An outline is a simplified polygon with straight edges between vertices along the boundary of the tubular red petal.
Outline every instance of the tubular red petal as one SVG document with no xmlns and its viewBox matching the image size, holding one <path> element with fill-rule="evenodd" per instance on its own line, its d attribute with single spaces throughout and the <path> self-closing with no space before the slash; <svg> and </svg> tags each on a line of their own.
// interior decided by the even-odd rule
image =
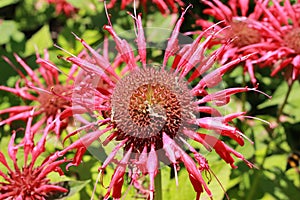
<svg viewBox="0 0 300 200">
<path fill-rule="evenodd" d="M 106 168 L 108 164 L 110 164 L 119 150 L 120 150 L 120 148 L 124 146 L 128 139 L 126 139 L 124 140 L 117 145 L 108 156 L 103 163 L 100 169 L 102 170 Z"/>
<path fill-rule="evenodd" d="M 154 179 L 158 172 L 158 163 L 157 154 L 155 150 L 154 144 L 152 144 L 151 147 L 151 151 L 149 153 L 147 163 L 147 169 L 149 174 L 150 180 L 149 189 L 151 193 L 153 193 L 155 189 L 154 186 Z"/>
<path fill-rule="evenodd" d="M 114 86 L 114 83 L 112 81 L 103 70 L 95 65 L 77 57 L 68 57 L 67 60 L 79 66 L 83 69 L 88 72 L 95 73 L 102 79 L 109 84 L 109 85 Z"/>
<path fill-rule="evenodd" d="M 17 61 L 26 71 L 30 77 L 33 81 L 35 83 L 39 85 L 39 87 L 43 87 L 43 86 L 39 79 L 31 68 L 16 54 L 14 54 L 15 57 Z"/>
<path fill-rule="evenodd" d="M 68 164 L 67 163 L 66 170 L 69 170 L 69 167 L 73 166 L 77 166 L 81 163 L 82 159 L 82 158 L 84 155 L 87 149 L 87 147 L 83 146 L 82 147 L 78 147 L 75 155 L 72 162 Z"/>
<path fill-rule="evenodd" d="M 132 147 L 131 147 L 120 162 L 113 174 L 109 187 L 105 196 L 105 199 L 109 198 L 110 192 L 113 188 L 112 198 L 121 198 L 121 191 L 124 180 L 124 176 L 127 164 L 130 157 L 132 151 Z"/>
<path fill-rule="evenodd" d="M 43 185 L 37 189 L 36 190 L 35 192 L 38 193 L 49 193 L 51 191 L 59 191 L 65 193 L 69 191 L 65 188 L 59 186 L 53 185 Z"/>
<path fill-rule="evenodd" d="M 90 46 L 82 39 L 78 37 L 78 36 L 73 33 L 73 34 L 77 40 L 79 40 L 86 49 L 88 49 L 88 51 L 90 51 L 98 66 L 102 68 L 105 71 L 109 72 L 112 76 L 118 80 L 119 78 L 120 77 L 116 74 L 111 65 L 107 59 L 101 55 Z"/>
<path fill-rule="evenodd" d="M 203 191 L 203 187 L 208 195 L 211 197 L 212 197 L 212 193 L 211 192 L 208 188 L 205 182 L 202 177 L 201 173 L 200 173 L 191 157 L 188 155 L 182 150 L 181 151 L 181 160 L 184 164 L 189 174 L 189 177 L 194 189 L 198 194 L 197 196 L 201 194 Z"/>
<path fill-rule="evenodd" d="M 24 138 L 23 142 L 24 144 L 24 162 L 25 166 L 27 165 L 27 161 L 29 153 L 32 151 L 34 145 L 33 140 L 34 135 L 33 134 L 31 128 L 31 126 L 32 122 L 34 113 L 34 109 L 33 108 L 31 112 L 30 110 L 30 115 L 27 121 L 27 123 Z"/>
<path fill-rule="evenodd" d="M 180 29 L 180 28 L 184 20 L 184 16 L 187 10 L 192 5 L 189 5 L 186 9 L 181 15 L 180 19 L 177 22 L 175 26 L 167 44 L 163 61 L 162 68 L 163 69 L 165 68 L 168 58 L 174 55 L 179 49 L 178 44 L 178 37 Z"/>
<path fill-rule="evenodd" d="M 1 151 L 0 153 L 0 162 L 11 172 L 12 171 L 10 167 L 8 165 L 4 155 Z"/>
<path fill-rule="evenodd" d="M 113 26 L 106 25 L 105 24 L 104 29 L 110 33 L 114 40 L 116 44 L 116 47 L 122 58 L 128 65 L 129 69 L 132 70 L 136 68 L 137 67 L 136 64 L 132 48 L 130 46 L 127 42 L 126 40 L 122 39 L 119 38 L 112 27 Z"/>
<path fill-rule="evenodd" d="M 14 107 L 5 108 L 7 109 L 0 110 L 0 114 L 9 113 L 11 114 L 23 112 L 32 110 L 33 107 L 31 106 L 12 106 Z"/>
</svg>

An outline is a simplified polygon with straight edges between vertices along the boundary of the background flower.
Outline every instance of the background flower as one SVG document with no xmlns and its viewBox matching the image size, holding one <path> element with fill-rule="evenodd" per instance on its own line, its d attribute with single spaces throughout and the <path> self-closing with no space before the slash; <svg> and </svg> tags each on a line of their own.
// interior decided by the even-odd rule
<svg viewBox="0 0 300 200">
<path fill-rule="evenodd" d="M 56 153 L 45 158 L 43 158 L 43 154 L 45 151 L 45 146 L 47 134 L 47 130 L 51 127 L 47 127 L 41 139 L 37 142 L 34 141 L 35 137 L 35 133 L 32 129 L 33 114 L 35 113 L 31 109 L 28 119 L 25 131 L 24 136 L 20 143 L 15 144 L 16 137 L 18 133 L 14 130 L 7 149 L 8 155 L 2 151 L 0 153 L 0 163 L 5 167 L 5 171 L 1 166 L 0 175 L 4 180 L 0 182 L 0 199 L 44 199 L 53 194 L 69 193 L 68 189 L 62 187 L 50 182 L 50 179 L 46 176 L 53 172 L 57 172 L 62 176 L 63 172 L 59 166 L 67 160 L 63 159 L 58 161 Z M 22 154 L 22 164 L 20 164 L 19 159 L 20 157 L 16 154 Z M 43 159 L 43 161 L 42 162 L 38 159 Z"/>
<path fill-rule="evenodd" d="M 59 14 L 63 13 L 67 16 L 70 17 L 70 16 L 78 11 L 78 9 L 73 6 L 73 5 L 69 3 L 65 0 L 48 0 L 46 1 L 50 4 L 53 4 L 55 7 L 56 13 Z"/>
<path fill-rule="evenodd" d="M 271 75 L 273 76 L 283 69 L 287 73 L 287 77 L 291 76 L 292 80 L 296 80 L 300 73 L 299 69 L 300 67 L 300 54 L 299 56 L 300 51 L 299 47 L 300 41 L 300 27 L 299 29 L 300 21 L 300 15 L 297 11 L 297 7 L 299 7 L 299 1 L 292 5 L 290 1 L 286 1 L 282 4 L 275 0 L 273 6 L 259 4 L 263 11 L 267 22 L 269 22 L 264 24 L 269 33 L 267 36 L 269 45 L 260 47 L 265 50 L 265 55 L 256 61 L 256 63 L 259 63 L 263 66 L 274 66 Z M 287 69 L 292 66 L 292 71 Z"/>
<path fill-rule="evenodd" d="M 263 27 L 263 16 L 262 5 L 266 5 L 270 1 L 261 0 L 252 8 L 250 8 L 250 1 L 243 1 L 229 0 L 227 4 L 223 3 L 218 0 L 212 1 L 203 1 L 203 3 L 209 7 L 203 10 L 203 13 L 213 17 L 215 22 L 220 22 L 215 27 L 216 30 L 220 30 L 225 27 L 227 27 L 223 34 L 219 34 L 219 38 L 215 42 L 215 44 L 221 44 L 229 41 L 228 39 L 233 39 L 219 59 L 220 59 L 223 64 L 238 57 L 252 53 L 256 54 L 247 59 L 243 65 L 250 75 L 252 84 L 256 86 L 256 79 L 254 73 L 253 61 L 256 61 L 259 57 L 265 53 L 259 47 L 266 45 L 267 43 L 268 34 Z M 209 20 L 200 19 L 196 19 L 196 24 L 206 29 L 214 24 Z"/>
<path fill-rule="evenodd" d="M 27 120 L 30 115 L 32 109 L 34 109 L 33 117 L 39 117 L 39 121 L 30 129 L 35 133 L 43 125 L 49 124 L 55 120 L 54 132 L 59 136 L 61 131 L 68 125 L 70 119 L 60 120 L 60 116 L 63 111 L 69 108 L 70 110 L 71 102 L 70 100 L 71 96 L 72 83 L 74 80 L 74 74 L 76 71 L 76 66 L 70 70 L 67 80 L 63 84 L 59 79 L 59 72 L 56 66 L 48 60 L 48 54 L 46 50 L 44 59 L 37 54 L 37 64 L 39 64 L 39 68 L 34 71 L 16 54 L 14 55 L 18 63 L 24 68 L 28 75 L 29 76 L 24 75 L 22 71 L 15 66 L 7 57 L 3 57 L 18 73 L 22 79 L 17 80 L 15 88 L 11 88 L 6 86 L 0 86 L 0 89 L 11 93 L 21 98 L 25 101 L 31 102 L 31 105 L 23 105 L 10 107 L 6 109 L 1 110 L 0 114 L 9 114 L 8 118 L 0 122 L 0 125 L 9 124 L 14 121 L 19 120 Z"/>
<path fill-rule="evenodd" d="M 184 2 L 180 0 L 154 0 L 150 1 L 144 0 L 142 0 L 138 2 L 143 8 L 146 12 L 148 9 L 148 5 L 151 4 L 155 4 L 159 10 L 162 14 L 170 14 L 170 12 L 175 13 L 179 12 L 178 11 L 178 6 L 184 6 Z M 126 8 L 126 6 L 131 5 L 133 5 L 134 0 L 122 0 L 121 3 L 121 8 L 122 10 Z M 107 6 L 107 8 L 112 8 L 116 5 L 117 1 L 115 0 L 111 0 Z"/>
</svg>

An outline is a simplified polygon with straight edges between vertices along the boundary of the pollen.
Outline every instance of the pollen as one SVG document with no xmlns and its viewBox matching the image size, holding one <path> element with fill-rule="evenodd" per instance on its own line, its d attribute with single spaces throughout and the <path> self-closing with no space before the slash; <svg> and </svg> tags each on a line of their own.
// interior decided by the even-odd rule
<svg viewBox="0 0 300 200">
<path fill-rule="evenodd" d="M 295 53 L 299 54 L 300 52 L 300 28 L 295 28 L 293 29 L 285 35 L 284 39 L 284 43 L 285 41 L 286 46 L 294 50 L 295 52 Z"/>
<path fill-rule="evenodd" d="M 155 143 L 155 148 L 158 149 L 162 148 L 162 134 L 165 133 L 170 137 L 174 139 L 179 132 L 188 125 L 188 121 L 192 119 L 191 113 L 193 112 L 192 103 L 192 96 L 186 82 L 180 79 L 175 75 L 167 71 L 163 71 L 152 68 L 146 68 L 134 71 L 120 80 L 116 86 L 111 98 L 112 108 L 112 118 L 119 132 L 117 139 L 121 140 L 128 138 L 126 149 L 133 145 L 135 152 L 141 152 L 145 145 L 148 147 L 148 151 L 150 151 L 150 145 Z"/>
<path fill-rule="evenodd" d="M 236 37 L 234 41 L 233 42 L 236 46 L 241 47 L 247 46 L 253 44 L 260 42 L 261 38 L 260 32 L 250 27 L 249 26 L 247 23 L 239 21 L 237 21 L 231 23 L 231 30 L 229 33 L 229 37 Z"/>
<path fill-rule="evenodd" d="M 67 95 L 69 91 L 68 88 L 65 87 L 61 85 L 53 85 L 49 90 L 49 91 L 54 94 L 46 93 L 42 93 L 44 92 L 39 93 L 38 101 L 39 101 L 41 107 L 44 111 L 46 114 L 46 116 L 53 116 L 60 112 L 69 106 L 71 106 L 71 105 L 70 101 L 67 100 L 60 96 L 65 96 Z"/>
</svg>

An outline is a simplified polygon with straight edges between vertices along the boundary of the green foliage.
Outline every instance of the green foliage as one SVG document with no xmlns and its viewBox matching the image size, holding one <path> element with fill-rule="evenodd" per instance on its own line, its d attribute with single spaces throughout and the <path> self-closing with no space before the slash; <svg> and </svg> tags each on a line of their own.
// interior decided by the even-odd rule
<svg viewBox="0 0 300 200">
<path fill-rule="evenodd" d="M 221 107 L 222 112 L 227 114 L 241 110 L 249 111 L 247 115 L 257 117 L 271 122 L 272 126 L 257 120 L 243 118 L 233 122 L 246 136 L 253 140 L 254 145 L 248 141 L 241 147 L 225 137 L 221 137 L 233 148 L 254 164 L 256 168 L 250 169 L 243 162 L 236 159 L 237 169 L 231 169 L 229 165 L 219 159 L 218 155 L 214 151 L 205 155 L 211 167 L 212 172 L 202 173 L 215 200 L 227 199 L 223 187 L 231 200 L 252 200 L 256 199 L 267 200 L 278 199 L 282 200 L 297 199 L 300 195 L 300 182 L 299 168 L 286 169 L 288 157 L 292 152 L 300 151 L 300 96 L 298 92 L 300 88 L 300 84 L 297 80 L 290 87 L 282 76 L 270 77 L 270 68 L 255 70 L 259 85 L 258 89 L 272 96 L 272 100 L 255 92 L 235 95 L 226 107 Z M 36 68 L 35 59 L 36 50 L 42 55 L 45 48 L 49 50 L 50 59 L 64 72 L 69 70 L 70 64 L 63 60 L 58 59 L 59 55 L 70 56 L 64 52 L 53 46 L 56 44 L 72 54 L 77 54 L 84 49 L 80 42 L 76 40 L 72 33 L 76 34 L 97 50 L 102 47 L 105 34 L 102 27 L 108 22 L 104 9 L 104 5 L 97 0 L 66 0 L 79 10 L 72 17 L 56 13 L 54 5 L 50 5 L 44 0 L 0 0 L 0 56 L 6 56 L 15 64 L 17 68 L 23 70 L 13 57 L 13 53 L 20 55 L 32 68 Z M 98 174 L 98 169 L 108 153 L 98 146 L 92 146 L 83 158 L 83 162 L 77 167 L 71 167 L 69 171 L 65 171 L 65 165 L 61 166 L 65 172 L 66 176 L 60 176 L 55 173 L 49 175 L 50 180 L 57 183 L 67 181 L 71 189 L 70 193 L 64 199 L 72 200 L 87 199 L 91 197 Z M 162 58 L 163 48 L 174 26 L 173 21 L 176 14 L 165 16 L 151 7 L 148 14 L 143 11 L 143 25 L 149 27 L 145 33 L 149 40 L 147 52 L 154 63 Z M 186 200 L 195 199 L 195 193 L 186 170 L 183 165 L 178 173 L 179 186 L 176 186 L 174 175 L 170 167 L 166 166 L 161 168 L 163 199 Z M 131 44 L 135 44 L 135 35 L 132 17 L 117 7 L 110 10 L 112 24 L 117 33 L 126 38 L 131 40 Z M 248 75 L 244 75 L 243 66 L 239 66 L 224 76 L 220 88 L 252 86 Z M 0 57 L 0 84 L 13 87 L 19 78 L 9 64 Z M 0 140 L 1 152 L 8 157 L 7 149 L 12 129 L 19 129 L 25 122 L 21 122 L 0 127 Z M 192 11 L 197 15 L 186 15 L 185 22 L 181 31 L 196 31 L 194 16 L 199 15 L 205 18 L 209 17 L 200 12 L 204 9 L 198 5 L 199 1 L 194 0 Z M 13 95 L 0 91 L 0 110 L 25 103 Z M 128 192 L 125 199 L 138 199 L 137 192 L 129 183 L 123 187 L 123 193 Z M 45 147 L 48 153 L 65 147 L 57 139 L 50 138 L 51 145 Z M 108 166 L 102 181 L 105 186 L 109 185 L 115 166 Z M 103 197 L 106 191 L 99 183 L 96 189 L 96 195 Z M 204 146 L 191 142 L 201 153 Z M 279 121 L 278 111 L 283 103 L 285 105 Z M 101 150 L 101 157 L 96 157 L 93 153 Z M 18 154 L 20 164 L 23 159 L 21 150 Z M 74 151 L 65 156 L 69 158 L 74 157 Z M 286 103 L 284 101 L 290 88 L 292 87 Z M 206 194 L 202 194 L 202 199 L 210 199 Z M 4 167 L 0 162 L 0 171 L 5 171 Z M 65 75 L 61 74 L 62 80 L 66 80 Z M 128 7 L 129 12 L 133 12 L 133 8 Z M 124 30 L 132 30 L 130 35 Z M 126 183 L 131 182 L 127 176 Z M 115 47 L 110 47 L 112 53 Z M 0 119 L 7 117 L 1 115 Z M 112 151 L 112 146 L 107 148 Z M 13 167 L 11 161 L 9 165 Z"/>
<path fill-rule="evenodd" d="M 2 0 L 0 3 L 0 8 L 14 4 L 20 1 L 18 0 Z"/>
</svg>

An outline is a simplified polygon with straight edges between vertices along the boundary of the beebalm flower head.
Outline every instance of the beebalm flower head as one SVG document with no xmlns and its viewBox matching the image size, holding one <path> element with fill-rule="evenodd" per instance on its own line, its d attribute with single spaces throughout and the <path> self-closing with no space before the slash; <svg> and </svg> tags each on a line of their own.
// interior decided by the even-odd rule
<svg viewBox="0 0 300 200">
<path fill-rule="evenodd" d="M 272 4 L 261 4 L 259 5 L 262 9 L 265 16 L 265 20 L 266 22 L 264 26 L 269 33 L 266 37 L 268 38 L 269 45 L 265 46 L 262 45 L 260 48 L 264 50 L 265 54 L 258 60 L 255 62 L 263 66 L 274 66 L 274 70 L 273 70 L 271 75 L 273 76 L 279 72 L 279 71 L 284 70 L 289 77 L 293 80 L 295 80 L 299 77 L 300 73 L 300 15 L 299 10 L 300 4 L 297 0 L 296 3 L 292 5 L 290 1 L 286 1 L 282 2 L 281 1 L 273 0 Z"/>
<path fill-rule="evenodd" d="M 77 70 L 77 66 L 73 66 L 70 71 L 67 79 L 64 84 L 59 79 L 59 69 L 54 64 L 50 62 L 48 53 L 45 49 L 44 56 L 42 59 L 38 53 L 36 62 L 39 66 L 36 71 L 32 70 L 17 54 L 13 54 L 16 60 L 24 69 L 28 73 L 28 77 L 12 63 L 6 56 L 2 58 L 15 69 L 21 77 L 16 83 L 15 88 L 11 88 L 6 86 L 0 86 L 0 89 L 11 93 L 21 98 L 26 101 L 31 103 L 27 105 L 14 106 L 0 111 L 0 115 L 9 114 L 9 118 L 1 120 L 0 126 L 10 123 L 17 120 L 27 120 L 30 115 L 32 109 L 34 109 L 33 117 L 39 117 L 38 122 L 30 129 L 35 133 L 40 127 L 55 121 L 55 125 L 53 128 L 55 132 L 59 137 L 61 130 L 65 129 L 69 122 L 69 118 L 60 119 L 60 116 L 63 111 L 71 109 L 71 100 L 70 102 L 72 85 L 74 80 L 74 75 Z"/>
<path fill-rule="evenodd" d="M 8 156 L 6 157 L 2 148 L 0 152 L 0 162 L 2 166 L 0 172 L 0 176 L 3 181 L 0 184 L 0 199 L 46 199 L 52 195 L 56 194 L 66 194 L 69 192 L 66 188 L 59 186 L 55 183 L 51 183 L 49 178 L 47 176 L 51 173 L 55 172 L 61 175 L 63 174 L 60 165 L 66 161 L 65 159 L 57 160 L 58 156 L 54 154 L 47 157 L 41 162 L 39 160 L 43 158 L 42 155 L 45 151 L 46 138 L 48 134 L 48 131 L 53 124 L 50 125 L 46 128 L 42 137 L 36 144 L 34 140 L 36 136 L 33 132 L 32 127 L 33 115 L 34 113 L 32 109 L 28 118 L 24 136 L 19 144 L 15 144 L 15 140 L 17 132 L 13 131 L 7 150 Z M 24 158 L 23 162 L 19 162 L 18 158 Z M 22 154 L 24 156 L 18 156 L 18 154 Z"/>
<path fill-rule="evenodd" d="M 219 30 L 227 26 L 227 30 L 223 32 L 226 34 L 219 34 L 218 40 L 216 40 L 214 44 L 221 44 L 228 41 L 228 38 L 233 38 L 233 39 L 227 49 L 220 58 L 221 62 L 223 64 L 231 60 L 244 55 L 255 52 L 256 54 L 247 59 L 244 64 L 245 69 L 247 70 L 251 79 L 251 81 L 255 86 L 257 81 L 254 74 L 254 67 L 253 61 L 257 60 L 259 57 L 265 53 L 265 51 L 262 52 L 259 47 L 265 45 L 263 46 L 268 46 L 267 35 L 268 37 L 268 32 L 264 28 L 263 23 L 263 10 L 261 6 L 268 4 L 269 0 L 258 0 L 252 11 L 250 8 L 250 1 L 242 1 L 230 0 L 225 4 L 218 0 L 208 1 L 201 1 L 209 7 L 205 9 L 204 8 L 203 13 L 214 17 L 218 21 L 223 21 L 214 27 Z M 214 23 L 207 20 L 201 19 L 196 20 L 196 24 L 206 29 Z"/>
<path fill-rule="evenodd" d="M 178 6 L 184 6 L 184 2 L 180 0 L 150 0 L 152 1 L 146 0 L 142 0 L 138 1 L 132 0 L 121 0 L 121 9 L 124 10 L 128 5 L 132 5 L 133 7 L 134 2 L 140 5 L 147 11 L 147 4 L 155 4 L 159 10 L 162 14 L 170 14 L 170 12 L 175 13 L 179 12 L 178 11 Z M 115 6 L 117 2 L 117 0 L 112 0 L 108 3 L 107 8 L 111 8 Z"/>
<path fill-rule="evenodd" d="M 147 191 L 149 199 L 153 199 L 155 189 L 154 179 L 158 172 L 161 162 L 169 164 L 174 167 L 177 183 L 177 172 L 180 163 L 184 164 L 187 170 L 198 200 L 204 190 L 211 198 L 212 194 L 202 176 L 201 171 L 211 171 L 208 162 L 204 156 L 198 152 L 188 142 L 193 140 L 203 145 L 208 151 L 215 150 L 225 162 L 236 168 L 233 156 L 243 160 L 248 166 L 253 167 L 243 156 L 220 140 L 218 136 L 223 136 L 231 138 L 243 146 L 245 136 L 236 128 L 229 124 L 235 118 L 242 117 L 245 113 L 235 113 L 224 116 L 213 106 L 205 105 L 210 102 L 218 106 L 226 105 L 230 100 L 230 96 L 236 93 L 257 89 L 251 88 L 230 88 L 211 93 L 209 88 L 215 88 L 222 80 L 222 76 L 237 63 L 245 60 L 249 56 L 244 56 L 230 62 L 216 69 L 212 70 L 215 60 L 223 51 L 225 47 L 220 48 L 207 57 L 204 52 L 217 34 L 210 28 L 211 35 L 203 41 L 203 34 L 199 35 L 195 40 L 183 46 L 179 44 L 180 28 L 184 20 L 184 11 L 171 33 L 164 51 L 164 57 L 159 66 L 155 67 L 147 60 L 147 44 L 140 15 L 134 16 L 137 50 L 137 56 L 127 41 L 119 37 L 110 23 L 104 27 L 113 38 L 118 55 L 113 63 L 109 62 L 106 49 L 102 56 L 82 39 L 76 37 L 90 53 L 92 57 L 88 59 L 82 59 L 73 55 L 66 60 L 78 65 L 82 70 L 74 87 L 73 98 L 74 107 L 91 111 L 91 116 L 96 118 L 96 121 L 88 122 L 86 116 L 74 116 L 82 126 L 72 133 L 68 137 L 82 131 L 88 132 L 62 151 L 66 152 L 73 149 L 78 150 L 70 166 L 79 164 L 84 153 L 93 142 L 101 141 L 104 146 L 113 144 L 113 148 L 99 169 L 101 175 L 109 164 L 115 163 L 116 167 L 104 199 L 108 199 L 111 195 L 115 199 L 121 198 L 125 172 L 129 170 L 130 179 L 132 184 L 143 191 Z M 143 189 L 139 179 L 145 175 L 149 176 L 149 185 L 148 190 Z M 199 128 L 215 131 L 217 135 L 200 132 Z M 185 152 L 186 147 L 192 152 L 193 158 Z M 208 117 L 200 117 L 199 113 L 207 113 Z M 122 157 L 118 159 L 117 153 L 123 152 Z"/>
</svg>

